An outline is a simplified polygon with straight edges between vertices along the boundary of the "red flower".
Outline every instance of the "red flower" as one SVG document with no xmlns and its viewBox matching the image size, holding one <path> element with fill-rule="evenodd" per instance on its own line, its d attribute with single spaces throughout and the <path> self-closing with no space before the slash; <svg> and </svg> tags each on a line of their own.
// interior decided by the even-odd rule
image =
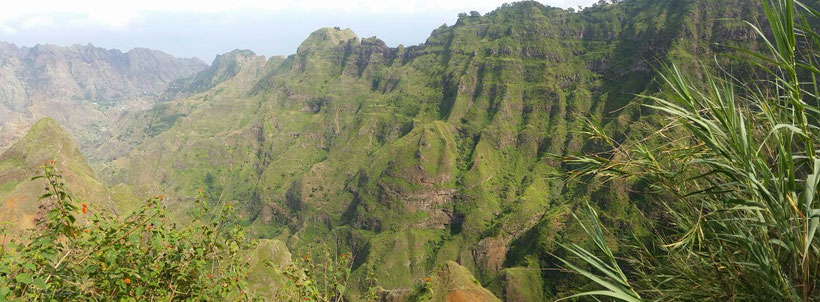
<svg viewBox="0 0 820 302">
<path fill-rule="evenodd" d="M 87 204 L 83 203 L 82 206 L 82 213 L 85 214 L 87 213 Z"/>
<path fill-rule="evenodd" d="M 159 199 L 163 199 L 163 194 L 160 194 L 156 197 Z"/>
<path fill-rule="evenodd" d="M 345 258 L 345 254 L 343 253 L 341 253 L 340 258 Z"/>
<path fill-rule="evenodd" d="M 209 278 L 213 278 L 213 275 L 209 273 L 208 276 Z"/>
<path fill-rule="evenodd" d="M 131 282 L 130 278 L 125 278 L 124 280 L 126 284 L 131 284 Z"/>
<path fill-rule="evenodd" d="M 431 279 L 429 278 L 425 278 L 424 281 L 428 283 L 429 283 Z"/>
</svg>

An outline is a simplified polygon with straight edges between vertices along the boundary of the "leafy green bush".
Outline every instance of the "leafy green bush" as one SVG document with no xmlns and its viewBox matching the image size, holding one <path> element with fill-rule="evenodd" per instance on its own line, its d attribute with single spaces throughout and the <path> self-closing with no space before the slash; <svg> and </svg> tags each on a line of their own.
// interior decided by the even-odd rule
<svg viewBox="0 0 820 302">
<path fill-rule="evenodd" d="M 283 301 L 301 301 L 332 302 L 348 301 L 348 289 L 354 257 L 350 252 L 337 255 L 332 254 L 326 244 L 322 250 L 321 258 L 315 260 L 309 253 L 301 257 L 297 257 L 289 266 L 275 268 L 287 278 L 284 288 L 278 291 L 278 298 Z M 369 287 L 360 301 L 377 301 L 378 295 L 377 279 L 374 272 L 370 270 L 364 284 Z"/>
<path fill-rule="evenodd" d="M 295 261 L 281 270 L 284 276 L 288 279 L 285 286 L 291 290 L 280 290 L 280 299 L 295 301 L 343 301 L 346 290 L 347 282 L 350 276 L 352 261 L 350 261 L 353 256 L 348 253 L 342 253 L 337 256 L 331 254 L 325 246 L 323 260 L 315 261 L 310 254 L 295 259 Z"/>
<path fill-rule="evenodd" d="M 207 196 L 200 189 L 195 201 L 194 220 L 181 227 L 167 219 L 162 195 L 150 198 L 140 207 L 123 219 L 74 199 L 57 169 L 55 161 L 44 163 L 44 174 L 31 180 L 45 179 L 45 194 L 41 195 L 40 219 L 31 237 L 4 244 L 0 252 L 0 301 L 18 300 L 41 301 L 89 301 L 110 300 L 131 301 L 166 300 L 171 301 L 260 300 L 248 286 L 249 261 L 257 242 L 247 240 L 243 229 L 237 222 L 232 203 L 228 204 L 214 215 L 206 207 Z M 341 301 L 345 298 L 353 257 L 349 252 L 333 257 L 326 248 L 323 262 L 317 263 L 308 256 L 298 259 L 285 267 L 270 268 L 271 275 L 278 270 L 289 280 L 284 284 L 263 284 L 277 290 L 281 300 L 298 301 Z M 368 301 L 376 298 L 375 278 L 371 276 L 367 279 L 372 286 L 366 294 Z"/>
<path fill-rule="evenodd" d="M 53 301 L 95 300 L 215 300 L 219 299 L 244 300 L 252 299 L 246 289 L 246 261 L 239 256 L 239 251 L 251 247 L 240 226 L 234 224 L 233 210 L 230 205 L 224 207 L 215 219 L 206 219 L 207 211 L 204 207 L 204 196 L 201 191 L 197 199 L 199 218 L 182 227 L 170 223 L 161 204 L 162 195 L 150 198 L 137 210 L 121 220 L 103 211 L 97 211 L 72 197 L 57 170 L 55 161 L 44 164 L 44 175 L 33 178 L 46 180 L 46 192 L 42 197 L 41 213 L 45 216 L 39 222 L 32 237 L 17 243 L 7 245 L 0 256 L 0 301 L 12 300 Z"/>
</svg>

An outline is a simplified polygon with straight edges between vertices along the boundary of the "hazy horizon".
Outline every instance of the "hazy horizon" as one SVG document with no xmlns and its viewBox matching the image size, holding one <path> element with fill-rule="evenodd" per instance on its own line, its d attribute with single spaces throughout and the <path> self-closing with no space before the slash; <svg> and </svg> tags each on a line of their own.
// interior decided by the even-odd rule
<svg viewBox="0 0 820 302">
<path fill-rule="evenodd" d="M 483 14 L 495 9 L 507 1 L 449 1 L 440 3 L 430 0 L 416 0 L 397 2 L 381 2 L 373 0 L 359 0 L 355 5 L 341 6 L 337 3 L 323 0 L 287 1 L 258 3 L 254 1 L 236 0 L 221 10 L 215 1 L 190 1 L 162 2 L 154 0 L 122 7 L 102 1 L 90 0 L 63 4 L 56 1 L 51 5 L 17 2 L 0 13 L 0 40 L 29 47 L 39 44 L 52 44 L 62 46 L 91 44 L 98 47 L 126 51 L 138 47 L 160 50 L 177 57 L 196 57 L 210 64 L 216 55 L 236 49 L 248 49 L 259 55 L 269 56 L 293 54 L 300 43 L 312 32 L 322 27 L 350 28 L 360 37 L 376 36 L 391 46 L 420 44 L 424 42 L 432 30 L 444 24 L 454 24 L 460 12 L 478 11 Z M 541 0 L 542 4 L 563 8 L 591 5 L 596 0 Z"/>
</svg>

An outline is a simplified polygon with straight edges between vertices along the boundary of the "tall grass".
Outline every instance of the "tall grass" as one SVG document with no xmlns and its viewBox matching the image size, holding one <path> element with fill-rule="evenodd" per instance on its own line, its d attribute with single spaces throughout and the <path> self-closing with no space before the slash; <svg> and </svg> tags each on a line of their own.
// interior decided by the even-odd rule
<svg viewBox="0 0 820 302">
<path fill-rule="evenodd" d="M 603 182 L 618 178 L 649 183 L 652 192 L 643 200 L 663 209 L 662 222 L 655 222 L 654 236 L 650 240 L 625 239 L 622 261 L 616 261 L 606 245 L 596 244 L 610 262 L 606 266 L 593 253 L 576 246 L 567 246 L 568 251 L 595 269 L 596 275 L 566 261 L 567 266 L 608 290 L 584 294 L 613 297 L 628 301 L 644 298 L 656 300 L 717 300 L 808 301 L 820 299 L 816 290 L 820 259 L 820 243 L 817 234 L 820 223 L 820 161 L 817 157 L 819 104 L 817 78 L 820 73 L 817 62 L 820 45 L 817 32 L 812 26 L 820 17 L 817 11 L 799 2 L 790 0 L 761 0 L 771 33 L 766 33 L 750 23 L 763 42 L 764 52 L 738 48 L 744 60 L 760 68 L 765 76 L 749 84 L 739 83 L 730 75 L 692 79 L 673 65 L 665 69 L 661 77 L 667 89 L 658 96 L 648 96 L 650 107 L 668 116 L 668 125 L 654 134 L 661 143 L 645 144 L 643 138 L 614 143 L 593 126 L 590 132 L 614 146 L 608 157 L 588 155 L 565 158 L 576 167 L 574 175 L 593 175 Z M 584 227 L 595 242 L 603 242 L 603 232 Z M 620 265 L 628 266 L 629 276 L 624 276 Z"/>
</svg>

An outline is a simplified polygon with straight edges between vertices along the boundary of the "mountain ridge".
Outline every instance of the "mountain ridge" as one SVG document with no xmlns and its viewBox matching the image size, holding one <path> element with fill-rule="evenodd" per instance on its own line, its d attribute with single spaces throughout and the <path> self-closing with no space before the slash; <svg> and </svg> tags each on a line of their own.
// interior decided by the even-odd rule
<svg viewBox="0 0 820 302">
<path fill-rule="evenodd" d="M 652 115 L 639 108 L 635 95 L 655 93 L 655 69 L 660 63 L 677 62 L 696 71 L 696 57 L 712 57 L 730 50 L 725 43 L 753 43 L 754 33 L 738 21 L 717 21 L 724 16 L 752 21 L 759 9 L 742 1 L 652 1 L 636 0 L 598 6 L 574 13 L 528 1 L 506 5 L 482 16 L 461 16 L 454 25 L 438 27 L 422 45 L 387 47 L 379 38 L 361 38 L 342 28 L 322 28 L 310 35 L 296 54 L 245 66 L 243 74 L 221 82 L 207 90 L 141 113 L 155 120 L 172 119 L 160 129 L 135 122 L 133 130 L 146 140 L 133 142 L 130 151 L 101 166 L 101 177 L 110 184 L 150 185 L 183 196 L 205 187 L 213 204 L 239 200 L 242 209 L 240 218 L 256 236 L 286 238 L 291 251 L 308 250 L 332 239 L 363 257 L 355 264 L 353 278 L 363 282 L 367 267 L 373 267 L 386 289 L 405 289 L 451 259 L 468 268 L 482 284 L 502 284 L 502 276 L 532 278 L 524 272 L 549 266 L 556 239 L 576 236 L 581 232 L 566 213 L 571 200 L 596 200 L 612 212 L 614 223 L 633 224 L 639 214 L 623 206 L 628 197 L 628 183 L 590 188 L 572 188 L 553 176 L 561 167 L 552 156 L 596 147 L 581 136 L 585 116 L 603 121 L 607 133 L 640 132 L 632 126 L 637 120 L 651 122 Z M 543 283 L 544 297 L 551 296 L 572 279 Z M 542 272 L 545 281 L 555 273 Z M 522 296 L 542 296 L 531 293 L 518 293 Z"/>
<path fill-rule="evenodd" d="M 4 41 L 0 46 L 0 108 L 0 149 L 4 149 L 19 138 L 38 119 L 46 116 L 54 118 L 62 125 L 68 128 L 83 148 L 99 143 L 106 128 L 117 120 L 121 111 L 151 107 L 168 82 L 203 70 L 208 65 L 197 59 L 180 59 L 159 51 L 142 48 L 135 48 L 126 52 L 114 49 L 97 48 L 90 44 L 84 45 L 59 46 L 43 43 L 32 47 L 21 47 Z"/>
</svg>

